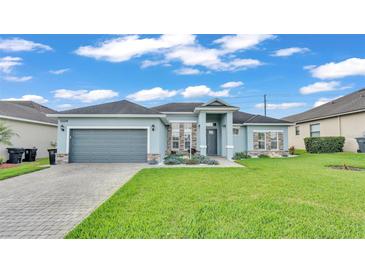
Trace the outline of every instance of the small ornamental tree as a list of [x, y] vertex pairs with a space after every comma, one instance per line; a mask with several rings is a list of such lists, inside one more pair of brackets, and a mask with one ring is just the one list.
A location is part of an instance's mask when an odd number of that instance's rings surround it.
[[12, 145], [11, 140], [11, 139], [14, 135], [18, 135], [16, 133], [5, 125], [6, 124], [0, 121], [0, 144], [8, 145]]

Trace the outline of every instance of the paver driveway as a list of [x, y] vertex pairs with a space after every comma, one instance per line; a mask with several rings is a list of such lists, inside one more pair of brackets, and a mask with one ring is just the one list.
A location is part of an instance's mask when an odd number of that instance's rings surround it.
[[56, 166], [40, 171], [0, 181], [0, 238], [61, 238], [112, 194], [138, 171], [148, 165], [144, 164], [70, 164]]

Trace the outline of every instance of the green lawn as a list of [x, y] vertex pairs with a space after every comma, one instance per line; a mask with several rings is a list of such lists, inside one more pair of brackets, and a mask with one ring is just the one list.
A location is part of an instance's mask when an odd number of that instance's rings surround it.
[[15, 167], [3, 169], [0, 169], [0, 180], [3, 180], [8, 178], [17, 176], [36, 171], [41, 170], [48, 167], [44, 166], [49, 164], [49, 159], [47, 158], [42, 158], [34, 162], [25, 163], [27, 162], [25, 162]]
[[365, 155], [346, 153], [316, 155], [304, 154], [295, 158], [269, 159], [249, 159], [241, 161], [247, 168], [181, 168], [147, 169], [142, 170], [123, 187], [72, 231], [68, 234], [66, 238], [365, 238], [365, 172], [344, 171], [329, 169], [327, 165], [345, 164], [365, 167]]

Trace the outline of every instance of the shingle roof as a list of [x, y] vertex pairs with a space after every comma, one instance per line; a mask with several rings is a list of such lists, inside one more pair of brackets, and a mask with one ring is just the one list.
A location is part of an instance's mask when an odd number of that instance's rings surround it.
[[255, 115], [243, 112], [237, 111], [233, 113], [233, 123], [235, 124], [248, 123], [253, 123], [272, 124], [276, 124], [278, 123], [283, 124], [287, 123], [289, 124], [290, 122], [280, 119], [259, 115]]
[[365, 110], [365, 89], [363, 89], [339, 98], [330, 102], [301, 113], [283, 118], [284, 119], [293, 122], [298, 122], [303, 121], [314, 120], [319, 119], [324, 117], [333, 116], [350, 112], [357, 111]]
[[194, 102], [191, 102], [187, 103], [170, 103], [154, 107], [150, 108], [152, 109], [161, 112], [194, 112], [194, 110], [195, 108], [203, 105], [205, 103]]
[[85, 107], [69, 110], [60, 112], [60, 114], [146, 114], [144, 115], [153, 114], [159, 114], [159, 112], [155, 110], [147, 108], [137, 104], [125, 100], [118, 101], [109, 103]]
[[51, 118], [46, 116], [46, 114], [57, 113], [57, 112], [51, 109], [31, 101], [0, 101], [0, 115], [17, 118], [30, 120], [55, 124], [57, 124], [57, 119]]

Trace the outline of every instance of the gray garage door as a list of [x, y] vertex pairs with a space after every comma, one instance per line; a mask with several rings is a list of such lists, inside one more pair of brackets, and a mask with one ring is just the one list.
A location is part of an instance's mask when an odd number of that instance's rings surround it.
[[141, 129], [74, 129], [70, 131], [70, 142], [69, 161], [75, 163], [139, 163], [147, 161], [147, 130]]

